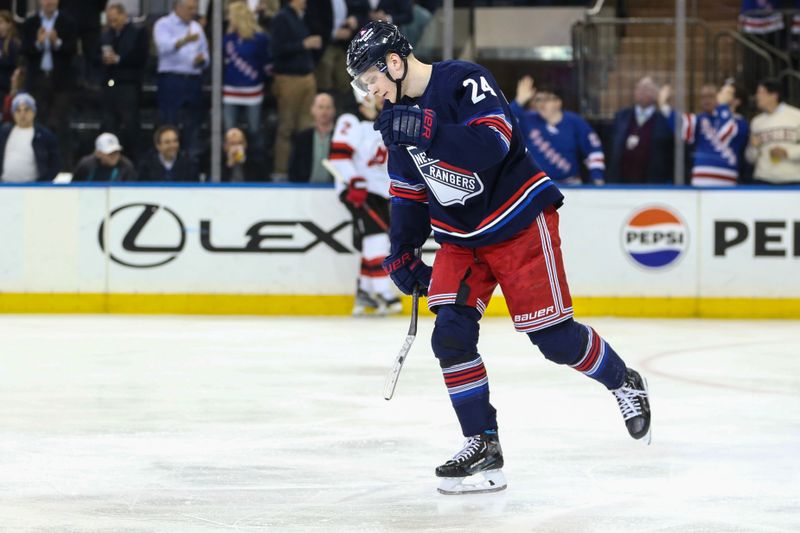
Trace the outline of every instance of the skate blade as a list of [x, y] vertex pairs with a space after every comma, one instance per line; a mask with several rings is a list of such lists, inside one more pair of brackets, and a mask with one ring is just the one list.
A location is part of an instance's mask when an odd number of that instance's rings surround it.
[[468, 477], [458, 478], [442, 478], [440, 485], [437, 489], [439, 493], [447, 495], [475, 494], [497, 492], [507, 488], [507, 482], [505, 477], [500, 469], [484, 471]]
[[[652, 415], [651, 416], [650, 427], [649, 426], [648, 431], [640, 440], [644, 445], [649, 446], [652, 440]], [[650, 398], [649, 389], [648, 385], [647, 380], [643, 375], [642, 378], [645, 391], [647, 394], [648, 403], [650, 402]], [[652, 408], [650, 412], [652, 413]]]

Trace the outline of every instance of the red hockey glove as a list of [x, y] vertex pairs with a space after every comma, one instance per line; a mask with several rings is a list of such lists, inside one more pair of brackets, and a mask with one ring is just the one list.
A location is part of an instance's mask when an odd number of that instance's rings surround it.
[[368, 193], [366, 180], [362, 177], [356, 176], [350, 179], [345, 197], [345, 201], [356, 209], [362, 208], [366, 201]]

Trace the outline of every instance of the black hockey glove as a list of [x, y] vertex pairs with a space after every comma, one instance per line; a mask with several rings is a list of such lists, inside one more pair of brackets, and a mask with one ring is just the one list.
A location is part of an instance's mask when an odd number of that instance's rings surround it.
[[405, 294], [411, 295], [415, 287], [419, 286], [421, 296], [426, 296], [431, 279], [432, 267], [427, 265], [420, 259], [415, 257], [413, 252], [410, 248], [402, 249], [387, 257], [383, 262], [383, 269], [388, 274], [399, 289]]
[[406, 146], [415, 146], [425, 152], [430, 146], [436, 132], [437, 122], [436, 112], [431, 109], [415, 107], [404, 105], [396, 105], [384, 108], [374, 125], [374, 129], [381, 132], [385, 146], [399, 145]]

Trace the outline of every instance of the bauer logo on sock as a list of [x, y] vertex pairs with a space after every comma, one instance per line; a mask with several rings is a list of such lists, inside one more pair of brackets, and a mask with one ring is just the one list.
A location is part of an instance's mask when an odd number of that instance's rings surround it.
[[659, 269], [673, 265], [684, 256], [688, 248], [688, 241], [689, 237], [687, 225], [675, 210], [664, 207], [648, 207], [633, 212], [628, 218], [623, 226], [621, 235], [623, 251], [639, 266], [649, 269]]

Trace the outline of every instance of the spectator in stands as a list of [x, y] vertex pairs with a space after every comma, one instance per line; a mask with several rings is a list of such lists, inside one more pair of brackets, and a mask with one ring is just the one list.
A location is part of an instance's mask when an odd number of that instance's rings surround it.
[[290, 0], [275, 17], [272, 23], [273, 34], [271, 43], [274, 62], [274, 76], [273, 91], [277, 101], [278, 121], [275, 145], [274, 165], [272, 179], [277, 182], [286, 181], [288, 177], [288, 162], [290, 154], [292, 134], [309, 126], [311, 122], [309, 111], [316, 92], [316, 83], [313, 73], [314, 68], [311, 51], [321, 49], [322, 41], [321, 35], [311, 35], [303, 19], [307, 0]]
[[202, 83], [202, 72], [208, 66], [210, 57], [206, 37], [200, 24], [194, 20], [198, 9], [198, 0], [175, 0], [173, 12], [159, 19], [154, 26], [153, 35], [158, 54], [158, 80], [157, 97], [159, 109], [159, 119], [161, 123], [182, 124], [185, 148], [190, 157], [196, 160], [200, 154], [199, 131], [203, 118], [207, 113], [203, 106]]
[[179, 132], [175, 126], [169, 125], [163, 125], [156, 130], [153, 137], [155, 151], [151, 151], [141, 162], [139, 166], [139, 181], [153, 181], [162, 182], [177, 181], [190, 182], [199, 181], [199, 176], [195, 163], [186, 154], [181, 152]]
[[77, 30], [76, 23], [69, 15], [59, 12], [59, 0], [39, 0], [40, 11], [28, 17], [23, 26], [23, 42], [22, 49], [27, 63], [27, 88], [37, 102], [39, 120], [55, 132], [63, 155], [62, 162], [66, 169], [71, 169], [71, 136], [69, 132], [69, 117], [72, 106], [72, 101], [75, 78], [72, 66], [77, 51]]
[[381, 20], [390, 22], [396, 25], [405, 25], [413, 22], [413, 10], [411, 0], [378, 0], [377, 5], [372, 2], [370, 4], [373, 8], [369, 14], [369, 19], [374, 21]]
[[11, 86], [11, 78], [14, 71], [18, 68], [20, 56], [21, 42], [18, 36], [15, 22], [11, 12], [7, 10], [0, 10], [0, 98], [4, 98], [10, 92]]
[[314, 99], [311, 110], [314, 126], [300, 132], [294, 137], [289, 170], [289, 179], [293, 182], [328, 183], [333, 182], [333, 178], [322, 165], [321, 161], [329, 157], [331, 140], [335, 123], [336, 111], [334, 100], [329, 93], [319, 93]]
[[254, 14], [243, 0], [230, 3], [228, 8], [229, 28], [224, 38], [223, 109], [224, 126], [227, 131], [238, 125], [241, 113], [246, 114], [248, 135], [260, 152], [263, 145], [260, 134], [261, 112], [264, 95], [264, 84], [268, 70], [271, 66], [271, 58], [269, 52], [269, 38], [261, 29]]
[[73, 172], [72, 182], [93, 181], [107, 181], [111, 182], [136, 181], [137, 175], [133, 165], [129, 159], [122, 155], [122, 147], [114, 134], [106, 132], [98, 136], [95, 142], [95, 152], [82, 158]]
[[9, 93], [5, 95], [2, 105], [2, 123], [13, 123], [13, 114], [11, 110], [11, 107], [14, 97], [24, 90], [26, 77], [25, 76], [26, 71], [24, 67], [17, 67], [11, 76], [10, 90]]
[[[719, 88], [712, 84], [703, 84], [700, 89], [700, 112], [703, 113], [712, 114], [718, 105], [717, 99]], [[663, 91], [667, 88], [669, 88], [671, 96], [671, 89], [668, 84], [661, 87], [661, 91]], [[661, 101], [661, 92], [659, 96], [659, 101]]]
[[139, 120], [140, 98], [144, 76], [144, 70], [149, 56], [149, 38], [147, 30], [131, 23], [125, 8], [121, 3], [113, 3], [105, 10], [108, 27], [101, 36], [103, 72], [102, 85], [103, 109], [103, 128], [120, 136], [129, 156], [136, 161], [139, 153], [140, 119]]
[[[685, 112], [682, 125], [682, 138], [693, 149], [691, 175], [691, 184], [697, 186], [725, 186], [736, 185], [739, 181], [742, 158], [748, 135], [748, 128], [746, 120], [735, 112], [746, 98], [743, 90], [732, 83], [726, 83], [716, 91], [714, 99], [715, 106], [711, 111], [707, 111], [706, 95], [701, 92], [701, 106], [704, 112], [697, 114]], [[671, 107], [672, 91], [670, 85], [664, 85], [659, 92], [659, 107], [674, 132], [676, 120], [675, 113]], [[705, 85], [701, 91], [706, 91], [709, 86]]]
[[427, 25], [433, 17], [433, 13], [418, 1], [412, 0], [412, 20], [400, 27], [401, 33], [407, 37], [412, 46], [416, 46], [422, 36]]
[[14, 118], [14, 125], [4, 124], [0, 130], [0, 153], [3, 157], [0, 161], [0, 182], [11, 182], [53, 181], [59, 170], [59, 147], [55, 136], [45, 127], [36, 122], [37, 107], [35, 99], [29, 93], [19, 93], [12, 102], [12, 110]]
[[[516, 96], [510, 107], [518, 120], [529, 151], [542, 169], [552, 179], [558, 183], [569, 184], [581, 184], [581, 160], [586, 165], [591, 182], [596, 185], [604, 185], [605, 164], [601, 141], [589, 124], [580, 115], [562, 110], [563, 102], [556, 90], [537, 90], [531, 77], [525, 76], [518, 81]], [[535, 110], [525, 110], [531, 100], [535, 105]]]
[[781, 31], [784, 27], [783, 15], [779, 10], [778, 0], [743, 0], [739, 20], [742, 32], [752, 35], [757, 35], [762, 36]]
[[656, 109], [659, 86], [649, 77], [644, 77], [637, 84], [634, 91], [634, 106], [617, 111], [614, 119], [612, 149], [609, 167], [606, 177], [608, 182], [661, 184], [670, 183], [673, 177], [674, 145], [673, 134], [666, 117]]
[[309, 0], [305, 19], [310, 31], [322, 37], [323, 47], [315, 53], [316, 68], [314, 72], [318, 90], [332, 93], [340, 104], [344, 97], [352, 98], [351, 80], [346, 70], [346, 50], [354, 34], [366, 21], [368, 3], [355, 0]]
[[60, 10], [67, 14], [76, 21], [77, 37], [80, 41], [83, 66], [84, 82], [88, 85], [96, 86], [100, 70], [101, 56], [101, 15], [106, 8], [107, 0], [60, 0]]
[[223, 174], [222, 181], [229, 182], [245, 182], [266, 181], [261, 165], [248, 153], [248, 146], [247, 139], [244, 132], [238, 128], [231, 128], [225, 132], [225, 140], [223, 148], [225, 152], [225, 163], [223, 167]]
[[800, 184], [800, 110], [781, 101], [783, 97], [780, 82], [774, 79], [766, 79], [759, 83], [756, 94], [756, 104], [761, 113], [752, 120], [750, 142], [746, 152], [747, 160], [755, 164], [754, 183], [775, 185]]

